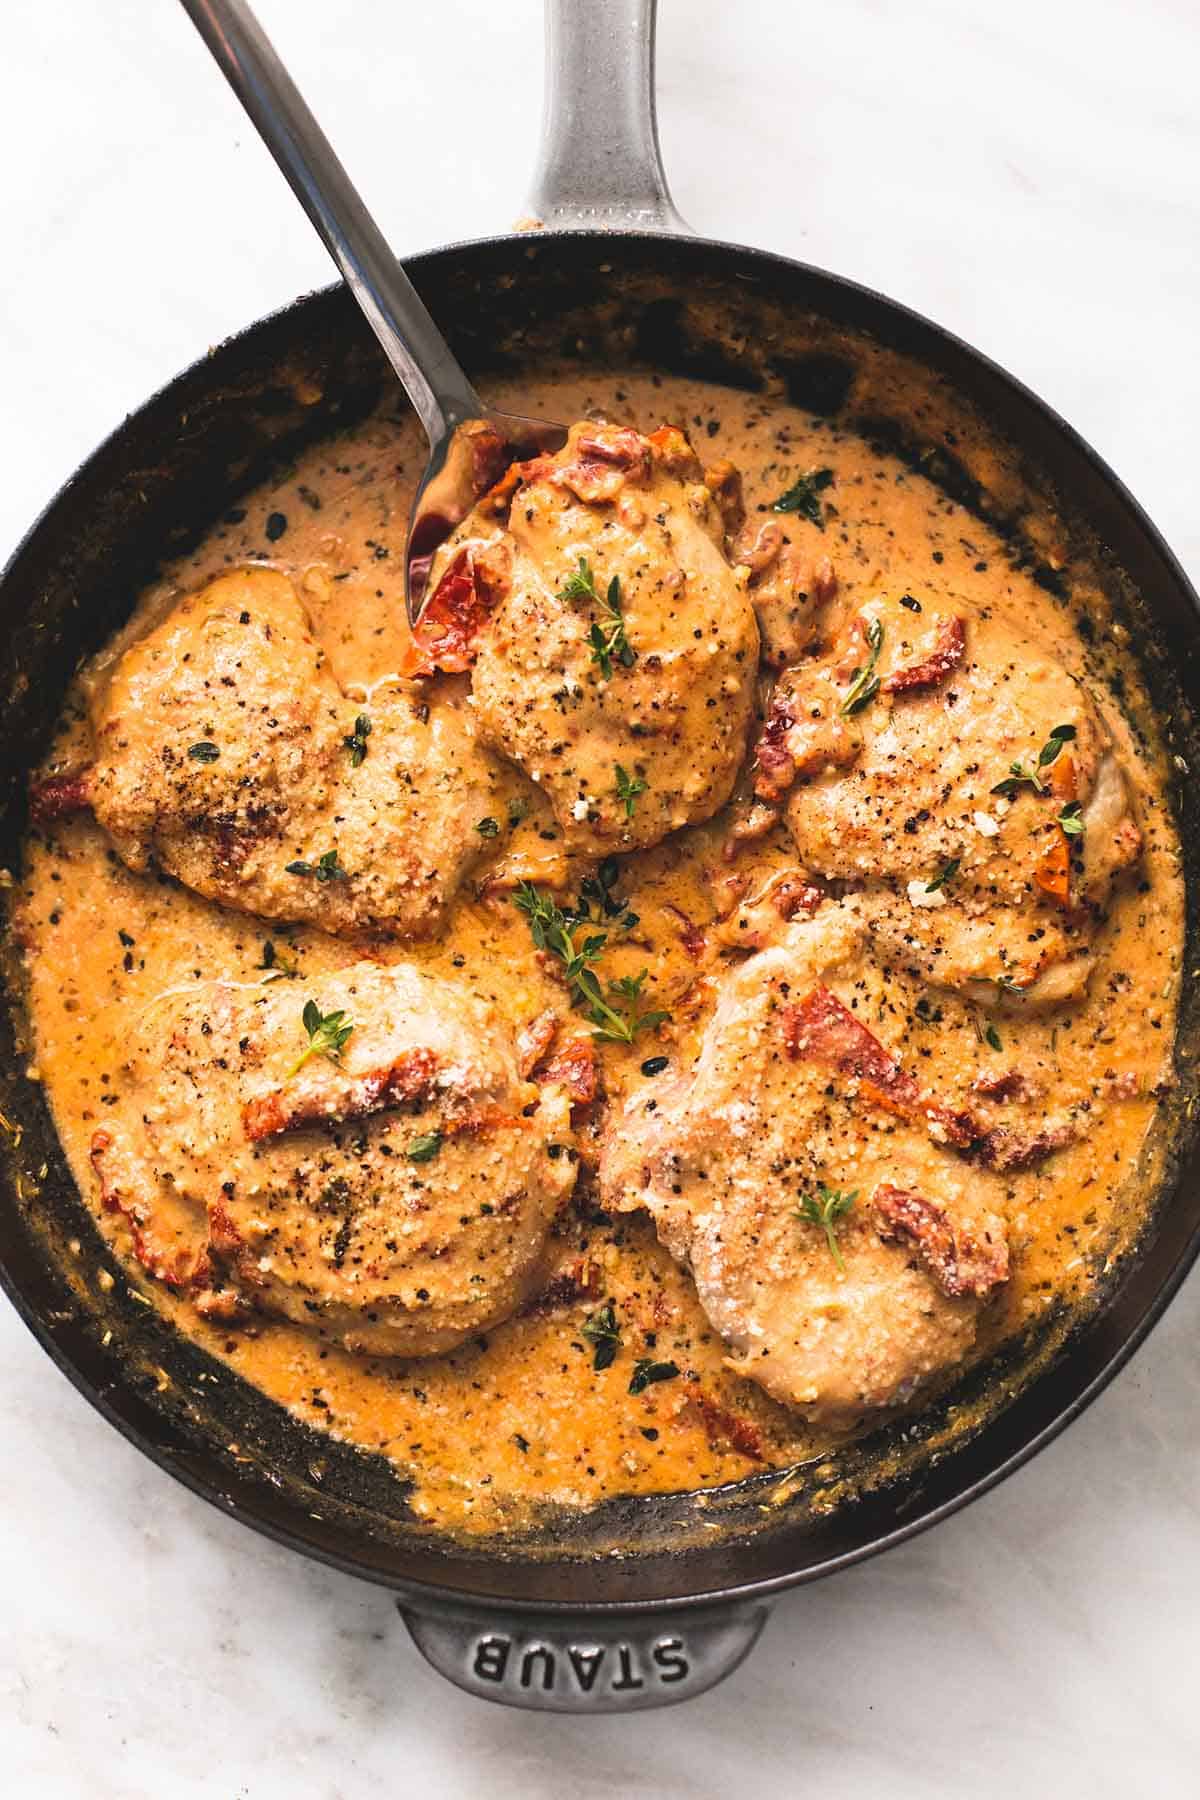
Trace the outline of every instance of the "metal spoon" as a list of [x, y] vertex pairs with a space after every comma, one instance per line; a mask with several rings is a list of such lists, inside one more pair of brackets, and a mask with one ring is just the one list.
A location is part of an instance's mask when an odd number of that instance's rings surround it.
[[245, 0], [181, 0], [184, 7], [328, 249], [401, 382], [427, 434], [431, 452], [414, 501], [405, 556], [407, 612], [414, 625], [421, 613], [432, 552], [514, 459], [561, 448], [567, 437], [565, 426], [489, 409], [477, 394], [383, 236]]

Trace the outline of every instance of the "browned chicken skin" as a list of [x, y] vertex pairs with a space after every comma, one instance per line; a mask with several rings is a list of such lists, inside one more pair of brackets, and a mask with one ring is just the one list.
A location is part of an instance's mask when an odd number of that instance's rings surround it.
[[306, 1052], [305, 996], [289, 981], [264, 987], [212, 981], [150, 1004], [130, 1045], [126, 1078], [141, 1090], [141, 1130], [135, 1142], [107, 1129], [97, 1131], [91, 1151], [107, 1205], [127, 1217], [140, 1260], [161, 1280], [197, 1292], [203, 1311], [255, 1307], [321, 1330], [348, 1347], [403, 1356], [441, 1352], [512, 1313], [538, 1279], [547, 1231], [575, 1178], [568, 1096], [561, 1086], [522, 1079], [510, 1030], [493, 1012], [465, 991], [407, 965], [358, 963], [319, 983], [318, 1006], [353, 1026], [336, 1060]]
[[154, 862], [196, 892], [264, 918], [315, 923], [335, 935], [373, 929], [391, 937], [432, 931], [482, 847], [474, 825], [492, 809], [496, 764], [476, 743], [469, 713], [446, 701], [431, 709], [420, 692], [390, 688], [360, 707], [344, 697], [330, 673], [289, 580], [270, 570], [244, 569], [221, 577], [177, 604], [164, 621], [122, 655], [94, 707], [95, 758], [86, 796], [126, 863], [139, 870]]
[[[979, 1306], [1008, 1273], [998, 1179], [958, 1158], [944, 1141], [957, 1133], [957, 1122], [925, 1097], [853, 1014], [867, 934], [856, 909], [829, 906], [726, 976], [694, 1066], [672, 1085], [635, 1094], [608, 1127], [601, 1162], [602, 1195], [615, 1210], [646, 1206], [666, 1247], [692, 1270], [703, 1309], [731, 1348], [732, 1366], [813, 1419], [846, 1423], [868, 1410], [905, 1401], [923, 1383], [960, 1362], [973, 1343]], [[834, 1243], [803, 1211], [830, 1193], [855, 1196], [831, 1225]]]

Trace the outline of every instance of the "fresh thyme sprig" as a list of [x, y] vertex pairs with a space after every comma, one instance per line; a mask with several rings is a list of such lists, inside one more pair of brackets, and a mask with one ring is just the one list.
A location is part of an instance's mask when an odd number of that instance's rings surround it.
[[371, 719], [365, 714], [359, 714], [355, 720], [353, 733], [343, 738], [343, 745], [349, 754], [351, 767], [358, 768], [365, 760], [368, 753], [368, 739], [372, 730]]
[[286, 1075], [289, 1080], [314, 1056], [321, 1055], [336, 1063], [340, 1062], [343, 1049], [354, 1029], [353, 1023], [347, 1021], [345, 1011], [340, 1009], [326, 1015], [322, 1014], [316, 1002], [309, 998], [302, 1011], [302, 1024], [309, 1040], [305, 1049]]
[[607, 942], [607, 932], [591, 932], [577, 942], [573, 921], [549, 896], [527, 881], [520, 882], [513, 896], [514, 905], [526, 916], [534, 946], [558, 959], [573, 1002], [585, 1012], [598, 1039], [631, 1044], [640, 1032], [665, 1021], [671, 1015], [660, 1009], [640, 1010], [642, 991], [648, 972], [611, 982], [603, 989], [594, 967]]
[[338, 851], [334, 849], [322, 854], [315, 865], [298, 859], [286, 865], [286, 872], [302, 876], [312, 877], [319, 883], [348, 879], [348, 873], [338, 860]]
[[1067, 742], [1074, 740], [1077, 734], [1075, 725], [1066, 724], [1055, 727], [1040, 751], [1033, 767], [1028, 769], [1020, 762], [1011, 763], [1009, 776], [991, 788], [990, 792], [1012, 800], [1022, 786], [1029, 786], [1040, 796], [1049, 791], [1040, 771], [1054, 763]]
[[1064, 806], [1058, 815], [1057, 822], [1065, 835], [1069, 838], [1081, 836], [1084, 831], [1081, 803], [1076, 800]]
[[648, 787], [646, 780], [636, 775], [631, 776], [621, 764], [615, 764], [615, 790], [618, 800], [623, 803], [627, 821], [633, 819], [638, 796], [646, 791]]
[[1015, 761], [1009, 765], [1010, 774], [991, 788], [990, 793], [1012, 800], [1023, 785], [1029, 785], [1038, 795], [1046, 793], [1046, 786], [1035, 769], [1026, 769], [1021, 762]]
[[612, 678], [614, 657], [624, 668], [631, 668], [637, 660], [635, 651], [627, 639], [619, 576], [613, 575], [603, 596], [597, 588], [594, 574], [586, 558], [580, 557], [577, 572], [568, 578], [559, 593], [559, 598], [568, 602], [586, 598], [600, 609], [600, 618], [592, 622], [588, 635], [593, 660], [598, 664], [602, 676], [607, 680]]
[[621, 1342], [613, 1301], [610, 1297], [599, 1309], [588, 1316], [581, 1328], [581, 1334], [593, 1349], [593, 1369], [599, 1372], [609, 1367], [614, 1361]]
[[845, 1266], [834, 1229], [835, 1222], [845, 1215], [858, 1197], [859, 1189], [844, 1191], [831, 1188], [825, 1182], [819, 1182], [816, 1196], [803, 1194], [794, 1215], [799, 1220], [816, 1226], [824, 1231], [829, 1250], [839, 1271], [845, 1274]]
[[881, 620], [873, 619], [867, 625], [866, 636], [869, 653], [868, 662], [856, 671], [840, 708], [842, 716], [852, 716], [863, 710], [879, 692], [880, 682], [875, 672], [884, 636], [884, 627]]
[[670, 1013], [661, 1009], [641, 1010], [642, 994], [649, 970], [643, 969], [637, 977], [628, 976], [609, 982], [607, 989], [608, 998], [614, 1005], [623, 1004], [629, 1011], [614, 1014], [611, 1007], [605, 1008], [608, 1022], [599, 1024], [594, 1036], [612, 1041], [632, 1043], [641, 1030], [649, 1029], [670, 1019]]

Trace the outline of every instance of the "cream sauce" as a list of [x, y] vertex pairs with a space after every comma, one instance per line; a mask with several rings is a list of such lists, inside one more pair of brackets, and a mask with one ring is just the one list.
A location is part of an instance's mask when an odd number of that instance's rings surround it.
[[[281, 930], [212, 906], [166, 880], [127, 871], [89, 818], [31, 835], [16, 916], [26, 961], [36, 1064], [79, 1185], [133, 1276], [201, 1343], [302, 1420], [391, 1458], [415, 1480], [415, 1509], [444, 1530], [484, 1532], [521, 1524], [539, 1501], [584, 1507], [610, 1496], [715, 1486], [824, 1452], [830, 1442], [730, 1372], [690, 1285], [641, 1219], [608, 1220], [590, 1209], [586, 1176], [554, 1247], [559, 1269], [588, 1271], [592, 1297], [513, 1319], [447, 1356], [400, 1363], [350, 1355], [281, 1320], [233, 1328], [207, 1323], [135, 1269], [122, 1223], [101, 1211], [87, 1156], [93, 1131], [130, 1105], [119, 1076], [128, 1019], [166, 992], [217, 976], [258, 984], [268, 939], [299, 966], [298, 986], [358, 958], [363, 947], [305, 928]], [[1137, 1166], [1161, 1082], [1168, 1079], [1183, 926], [1178, 850], [1158, 764], [1093, 678], [1089, 684], [1132, 782], [1146, 847], [1141, 865], [1116, 890], [1084, 1003], [1002, 1020], [1005, 1064], [1049, 1068], [1057, 1097], [1094, 1106], [1093, 1124], [1082, 1140], [1005, 1181], [1014, 1271], [980, 1338], [985, 1352], [1059, 1298], [1080, 1299], [1136, 1228], [1143, 1193]], [[546, 416], [572, 420], [596, 409], [648, 430], [672, 420], [742, 468], [750, 517], [810, 467], [836, 471], [836, 513], [816, 547], [832, 556], [844, 592], [863, 600], [891, 588], [1008, 615], [1036, 648], [1082, 676], [1085, 656], [1071, 614], [1016, 568], [989, 529], [897, 461], [777, 400], [648, 376], [611, 377], [574, 371], [541, 380], [536, 405]], [[280, 481], [245, 500], [142, 598], [126, 629], [83, 676], [69, 703], [56, 758], [85, 745], [87, 694], [118, 652], [163, 616], [175, 600], [228, 567], [255, 560], [293, 579], [341, 685], [365, 706], [404, 665], [402, 556], [410, 503], [423, 452], [414, 425], [378, 418], [308, 453]], [[675, 1014], [659, 1037], [603, 1049], [610, 1096], [655, 1081], [640, 1066], [662, 1053], [682, 1062], [709, 1011], [710, 987], [681, 935], [680, 914], [702, 927], [712, 921], [727, 815], [622, 860], [618, 889], [641, 923], [607, 960], [613, 975], [650, 968], [655, 1001]], [[520, 1025], [566, 997], [532, 953], [527, 927], [504, 893], [461, 898], [443, 939], [414, 947], [371, 947], [371, 955], [449, 972]], [[913, 1002], [899, 1046], [929, 1080], [962, 1083], [999, 1062], [969, 1002], [933, 989]], [[510, 793], [530, 801], [528, 816], [496, 839], [495, 866], [554, 864], [560, 856], [545, 803], [514, 773]], [[611, 1297], [622, 1343], [612, 1366], [596, 1372], [582, 1323]], [[738, 866], [757, 884], [796, 861], [782, 831], [744, 847]], [[674, 1360], [682, 1376], [628, 1394], [633, 1360]], [[498, 387], [489, 398], [528, 411], [529, 391]]]

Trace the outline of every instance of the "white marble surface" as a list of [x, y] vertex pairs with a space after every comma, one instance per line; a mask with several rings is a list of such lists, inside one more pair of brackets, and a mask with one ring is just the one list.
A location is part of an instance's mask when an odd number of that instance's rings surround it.
[[[708, 1700], [634, 1721], [562, 1721], [506, 1713], [463, 1698], [424, 1669], [383, 1593], [308, 1565], [228, 1522], [144, 1462], [85, 1406], [0, 1304], [0, 1783], [13, 1800], [419, 1796], [789, 1796], [810, 1789], [834, 1800], [1010, 1795], [1015, 1780], [1065, 1797], [1192, 1796], [1200, 1786], [1194, 1646], [1200, 1599], [1199, 1281], [1195, 1277], [1132, 1367], [1077, 1426], [995, 1495], [890, 1557], [781, 1602], [752, 1662]], [[1114, 462], [1200, 578], [1194, 439], [1200, 408], [1200, 129], [1194, 91], [1200, 32], [1194, 0], [1009, 0], [1004, 4], [663, 0], [662, 136], [681, 211], [703, 231], [779, 248], [874, 283], [950, 325], [1033, 383]], [[0, 114], [4, 439], [0, 553], [102, 433], [208, 343], [327, 276], [322, 253], [176, 8], [143, 0], [7, 0]], [[539, 1], [262, 0], [261, 11], [401, 251], [504, 226], [520, 211], [540, 107]]]

